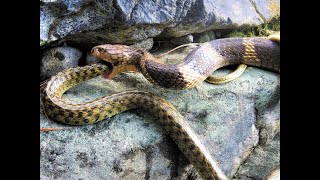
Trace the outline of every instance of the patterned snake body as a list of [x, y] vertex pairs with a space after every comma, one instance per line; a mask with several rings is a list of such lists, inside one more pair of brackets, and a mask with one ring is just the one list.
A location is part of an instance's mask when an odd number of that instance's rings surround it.
[[205, 43], [201, 46], [195, 49], [179, 64], [165, 64], [146, 51], [141, 50], [122, 45], [103, 45], [97, 46], [92, 49], [92, 54], [97, 57], [113, 64], [114, 68], [112, 73], [107, 77], [110, 79], [118, 74], [118, 73], [130, 70], [140, 72], [151, 82], [165, 88], [178, 89], [184, 89], [191, 88], [202, 82], [217, 69], [227, 65], [238, 64], [246, 64], [264, 68], [278, 72], [280, 72], [280, 46], [278, 42], [262, 38], [224, 38]]
[[168, 65], [155, 58], [144, 50], [134, 49], [127, 46], [119, 45], [103, 45], [94, 47], [92, 50], [93, 55], [112, 63], [113, 69], [111, 73], [109, 68], [105, 65], [94, 64], [82, 67], [71, 68], [59, 73], [48, 81], [47, 86], [42, 89], [41, 96], [45, 113], [50, 118], [66, 124], [75, 125], [92, 124], [130, 109], [139, 108], [156, 116], [159, 121], [170, 135], [181, 150], [195, 167], [203, 179], [228, 179], [223, 173], [219, 166], [205, 148], [182, 116], [169, 102], [162, 98], [147, 92], [135, 91], [130, 91], [118, 93], [95, 100], [79, 104], [72, 104], [65, 101], [61, 98], [64, 92], [76, 85], [91, 78], [104, 74], [110, 79], [121, 72], [128, 71], [135, 71], [142, 72], [147, 79], [154, 83], [166, 88], [185, 89], [195, 86], [204, 80], [215, 70], [226, 65], [240, 63], [244, 63], [269, 69], [275, 71], [279, 71], [280, 67], [280, 48], [278, 43], [268, 40], [260, 38], [231, 38], [209, 42], [194, 50], [181, 63], [174, 65]]
[[92, 124], [130, 109], [139, 108], [156, 116], [159, 121], [170, 135], [180, 149], [195, 167], [203, 179], [227, 179], [217, 164], [197, 137], [190, 126], [173, 106], [169, 102], [162, 98], [147, 92], [137, 91], [128, 91], [115, 94], [98, 99], [93, 101], [80, 104], [71, 104], [65, 101], [61, 98], [64, 92], [77, 84], [94, 77], [100, 75], [109, 71], [108, 66], [96, 64], [87, 66], [68, 69], [64, 72], [59, 73], [50, 80], [47, 85], [42, 91], [42, 96], [41, 96], [45, 112], [48, 117], [65, 124], [75, 125]]

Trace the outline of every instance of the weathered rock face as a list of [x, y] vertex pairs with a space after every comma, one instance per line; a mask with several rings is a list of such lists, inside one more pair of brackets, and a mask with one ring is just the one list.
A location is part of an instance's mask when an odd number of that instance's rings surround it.
[[53, 48], [45, 52], [44, 52], [40, 67], [40, 75], [41, 79], [46, 79], [57, 74], [59, 72], [64, 70], [68, 68], [75, 67], [79, 65], [81, 57], [82, 57], [82, 52], [75, 48], [66, 46], [62, 46], [64, 47], [59, 47]]
[[132, 44], [149, 38], [158, 37], [179, 37], [194, 33], [199, 33], [213, 29], [220, 29], [233, 28], [245, 26], [255, 26], [268, 21], [274, 17], [279, 15], [279, 0], [228, 0], [224, 1], [218, 0], [142, 0], [138, 1], [120, 0], [116, 0], [112, 1], [108, 0], [57, 0], [53, 1], [45, 0], [41, 0], [40, 11], [40, 44], [49, 43], [56, 40], [67, 41], [89, 47], [103, 43], [115, 43]]
[[[68, 91], [63, 97], [75, 102], [80, 102], [92, 100], [102, 96], [127, 90], [138, 90], [151, 92], [166, 99], [173, 104], [188, 122], [212, 155], [216, 159], [227, 176], [242, 179], [253, 177], [257, 179], [265, 179], [272, 169], [279, 166], [280, 104], [280, 76], [276, 73], [255, 68], [249, 67], [240, 78], [224, 85], [213, 85], [204, 82], [195, 88], [177, 91], [160, 88], [147, 81], [141, 74], [133, 73], [123, 73], [111, 80], [106, 80], [101, 77], [95, 78]], [[120, 114], [94, 125], [72, 127], [60, 124], [46, 118], [42, 110], [40, 111], [41, 127], [63, 127], [68, 129], [40, 134], [40, 161], [41, 179], [69, 179], [73, 180], [84, 179], [191, 179], [189, 178], [200, 179], [186, 158], [173, 142], [170, 137], [153, 116], [139, 110], [131, 110]], [[186, 56], [186, 52], [168, 54], [166, 61], [171, 63]]]

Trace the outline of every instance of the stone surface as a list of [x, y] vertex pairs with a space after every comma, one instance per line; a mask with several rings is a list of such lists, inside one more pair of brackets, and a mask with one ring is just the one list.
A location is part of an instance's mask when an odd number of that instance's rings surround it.
[[216, 39], [216, 31], [212, 30], [208, 30], [210, 31], [206, 31], [201, 33], [197, 33], [193, 34], [195, 44], [196, 43], [202, 43], [210, 41]]
[[271, 142], [266, 145], [256, 147], [250, 156], [239, 169], [237, 174], [236, 179], [243, 179], [247, 180], [252, 179], [266, 179], [267, 175], [276, 167], [279, 167], [280, 153], [279, 151], [280, 147], [280, 141], [279, 139], [275, 139], [275, 140]]
[[45, 52], [44, 52], [42, 60], [41, 58], [40, 73], [40, 78], [43, 80], [49, 78], [54, 75], [63, 70], [71, 67], [75, 67], [79, 65], [79, 62], [82, 56], [82, 52], [75, 48], [67, 46], [61, 46], [63, 47], [59, 47], [53, 48]]
[[202, 43], [210, 41], [210, 38], [208, 34], [206, 33], [201, 33], [197, 34], [193, 34], [194, 36], [194, 42], [197, 43]]
[[191, 43], [193, 42], [193, 36], [190, 34], [189, 34], [185, 36], [172, 38], [170, 41], [172, 44], [179, 45]]
[[132, 44], [149, 38], [158, 37], [179, 37], [194, 33], [200, 33], [208, 30], [256, 26], [271, 19], [276, 16], [279, 16], [279, 0], [229, 0], [225, 1], [217, 0], [147, 0], [132, 1], [124, 0], [116, 0], [112, 1], [100, 0], [95, 1], [91, 0], [57, 0], [53, 1], [43, 0], [40, 3], [40, 39], [41, 45], [50, 43], [57, 40], [62, 41], [66, 41], [89, 48], [94, 45], [106, 43], [115, 43]]
[[215, 31], [213, 30], [208, 31], [206, 32], [209, 37], [210, 40], [212, 40], [216, 39]]
[[269, 1], [261, 0], [253, 0], [252, 2], [254, 6], [255, 7], [257, 12], [262, 15], [261, 17], [266, 21], [270, 21], [271, 19], [275, 17], [280, 16], [280, 0], [267, 0]]
[[138, 42], [132, 45], [131, 46], [131, 47], [138, 48], [142, 48], [148, 50], [150, 50], [153, 46], [154, 42], [152, 38], [148, 38], [148, 39]]
[[43, 42], [45, 42], [49, 40], [48, 36], [50, 25], [53, 21], [53, 17], [49, 14], [47, 8], [44, 6], [40, 6], [40, 40]]
[[[214, 85], [204, 82], [195, 88], [177, 91], [160, 88], [148, 82], [140, 73], [123, 73], [111, 80], [106, 80], [101, 77], [97, 77], [77, 86], [66, 93], [63, 97], [73, 102], [80, 102], [92, 100], [110, 94], [127, 90], [138, 90], [151, 92], [166, 99], [173, 104], [176, 108], [185, 118], [212, 155], [219, 163], [223, 171], [228, 177], [263, 179], [275, 167], [279, 166], [279, 140], [280, 78], [279, 74], [253, 67], [249, 67], [240, 78], [224, 85]], [[40, 163], [41, 179], [69, 179], [73, 180], [86, 179], [200, 179], [192, 166], [153, 116], [146, 114], [140, 110], [131, 110], [120, 114], [94, 125], [80, 126], [73, 127], [57, 123], [46, 118], [42, 110], [40, 110], [40, 127], [64, 127], [66, 130], [54, 131], [40, 134]], [[183, 58], [188, 52], [183, 53], [169, 53], [164, 61], [171, 63]], [[217, 74], [226, 73], [228, 68], [217, 72]]]
[[87, 52], [86, 55], [87, 55], [86, 58], [86, 64], [90, 64], [99, 62], [101, 60], [97, 58], [93, 56], [92, 56], [90, 52]]
[[236, 178], [241, 179], [266, 179], [270, 172], [276, 168], [274, 167], [279, 167], [280, 161], [280, 115], [280, 101], [270, 104], [271, 107], [267, 107], [266, 110], [257, 112], [257, 119], [259, 119], [257, 126], [260, 130], [259, 146], [255, 147], [251, 154], [249, 158], [248, 157], [239, 169], [238, 173]]

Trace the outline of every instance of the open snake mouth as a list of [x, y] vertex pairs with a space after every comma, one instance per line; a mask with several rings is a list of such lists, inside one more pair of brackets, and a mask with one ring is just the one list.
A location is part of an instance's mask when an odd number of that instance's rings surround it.
[[[99, 59], [98, 63], [105, 65], [108, 67], [109, 71], [107, 71], [104, 75], [103, 73], [103, 78], [108, 79], [109, 76], [113, 71], [115, 65], [113, 63], [105, 61], [101, 59]], [[117, 64], [116, 62], [115, 64]]]
[[99, 45], [92, 48], [91, 53], [93, 56], [105, 62], [108, 62], [111, 71], [109, 71], [102, 76], [107, 79], [111, 79], [122, 72], [132, 71], [137, 72], [139, 72], [139, 70], [134, 63], [137, 58], [137, 57], [141, 56], [142, 53], [133, 48], [129, 47], [130, 46], [116, 44], [114, 45], [109, 44], [105, 44], [103, 45]]
[[119, 61], [113, 58], [112, 53], [111, 55], [109, 51], [108, 53], [108, 47], [111, 46], [112, 48], [112, 45], [106, 44], [107, 45], [102, 45], [96, 46], [92, 48], [91, 53], [92, 55], [100, 60], [99, 63], [106, 65], [107, 65], [110, 70], [111, 71], [108, 71], [102, 76], [106, 79], [108, 79], [111, 74], [113, 74], [115, 69], [116, 69], [117, 65], [119, 65]]

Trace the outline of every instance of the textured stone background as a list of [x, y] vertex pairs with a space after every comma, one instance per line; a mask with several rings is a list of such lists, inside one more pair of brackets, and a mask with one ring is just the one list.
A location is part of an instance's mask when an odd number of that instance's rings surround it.
[[274, 17], [279, 16], [280, 10], [280, 0], [141, 0], [137, 1], [123, 0], [40, 0], [40, 43], [41, 45], [56, 41], [63, 41], [87, 47], [103, 43], [119, 43], [132, 44], [150, 38], [166, 38], [179, 37], [190, 34], [197, 33], [201, 33], [210, 30], [225, 29], [256, 26], [269, 21]]

